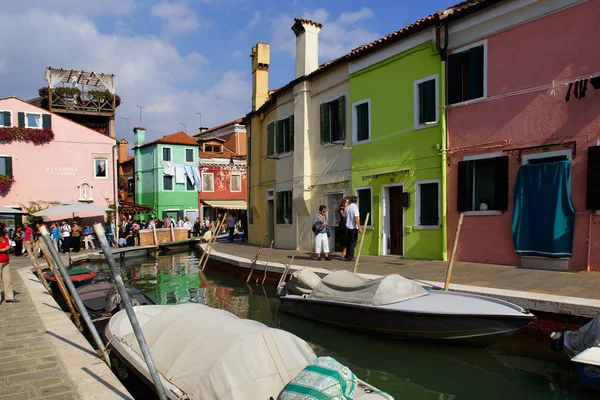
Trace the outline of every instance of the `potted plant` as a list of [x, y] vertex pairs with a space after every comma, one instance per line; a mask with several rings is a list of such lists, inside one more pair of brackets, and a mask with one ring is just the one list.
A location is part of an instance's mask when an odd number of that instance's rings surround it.
[[487, 197], [486, 196], [482, 196], [480, 199], [479, 209], [480, 211], [484, 211], [488, 210], [489, 206], [489, 201]]

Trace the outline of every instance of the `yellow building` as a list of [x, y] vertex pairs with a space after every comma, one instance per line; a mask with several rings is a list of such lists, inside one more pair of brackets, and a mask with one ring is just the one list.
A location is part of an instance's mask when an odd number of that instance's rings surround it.
[[[318, 64], [318, 35], [322, 24], [303, 19], [295, 19], [292, 29], [296, 35], [296, 78], [281, 88], [268, 92], [268, 72], [270, 61], [270, 46], [265, 43], [257, 43], [252, 50], [252, 70], [253, 84], [251, 120], [248, 135], [249, 161], [249, 242], [258, 245], [267, 234], [267, 246], [273, 239], [275, 247], [291, 249], [296, 247], [303, 231], [300, 249], [313, 248], [312, 219], [321, 204], [327, 205], [330, 225], [336, 224], [339, 218], [336, 212], [342, 197], [350, 195], [351, 165], [350, 150], [346, 148], [351, 142], [351, 116], [345, 114], [349, 107], [349, 88], [348, 55], [320, 66]], [[335, 249], [335, 231], [331, 238], [330, 248]]]

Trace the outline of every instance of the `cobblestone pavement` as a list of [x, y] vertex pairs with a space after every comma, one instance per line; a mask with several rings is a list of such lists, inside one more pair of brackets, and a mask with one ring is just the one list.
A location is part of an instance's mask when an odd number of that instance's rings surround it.
[[[600, 300], [600, 272], [588, 272], [584, 271], [574, 272], [526, 269], [513, 266], [459, 262], [455, 262], [451, 282], [457, 284], [540, 293], [562, 296], [568, 296]], [[439, 282], [445, 281], [448, 262], [433, 260], [422, 260], [408, 259], [397, 256], [360, 256], [358, 272], [368, 274], [387, 275], [396, 273], [412, 279]], [[317, 261], [311, 252], [299, 251], [294, 260], [294, 265], [314, 267], [335, 270], [353, 270], [355, 263], [341, 260], [338, 253], [332, 253], [332, 261]], [[224, 243], [218, 242], [215, 247], [217, 251], [250, 259], [254, 258], [258, 247], [240, 242]], [[276, 262], [289, 263], [294, 251], [290, 250], [273, 249], [270, 260]], [[269, 248], [261, 250], [260, 260], [266, 261]]]
[[[67, 377], [64, 367], [58, 359], [30, 297], [24, 288], [23, 282], [15, 269], [11, 259], [11, 273], [14, 291], [21, 292], [15, 296], [21, 303], [11, 303], [1, 302], [0, 307], [0, 399], [44, 399], [61, 400], [76, 399], [76, 393], [75, 389]], [[23, 264], [25, 260], [19, 260], [15, 264]]]

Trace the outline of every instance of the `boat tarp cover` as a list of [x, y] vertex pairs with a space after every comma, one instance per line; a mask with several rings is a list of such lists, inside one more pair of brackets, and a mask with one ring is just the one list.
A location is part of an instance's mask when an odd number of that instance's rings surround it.
[[[241, 319], [226, 311], [198, 304], [190, 303], [170, 306], [148, 306], [136, 307], [136, 311], [150, 307], [160, 307], [164, 309], [143, 325], [142, 329], [158, 371], [168, 380], [178, 387], [193, 399], [199, 400], [208, 399], [267, 399], [271, 396], [275, 397], [292, 378], [317, 357], [305, 341], [288, 332], [268, 327], [256, 321]], [[133, 331], [123, 336], [124, 342], [141, 357], [141, 352]]]
[[303, 268], [302, 270], [294, 271], [291, 276], [289, 280], [286, 284], [286, 290], [293, 294], [301, 295], [304, 294], [310, 294], [318, 284], [321, 279], [318, 275], [309, 269]]
[[429, 294], [425, 289], [415, 282], [396, 274], [376, 279], [368, 279], [347, 271], [337, 271], [323, 278], [308, 297], [316, 299], [372, 305], [381, 305], [394, 303], [424, 296]]

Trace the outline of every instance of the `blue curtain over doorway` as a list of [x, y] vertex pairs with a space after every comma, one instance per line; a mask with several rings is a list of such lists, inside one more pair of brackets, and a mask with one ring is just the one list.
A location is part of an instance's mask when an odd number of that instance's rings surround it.
[[558, 258], [571, 257], [573, 241], [575, 213], [569, 192], [571, 167], [570, 159], [556, 162], [524, 165], [520, 167], [517, 179], [513, 190], [514, 206], [512, 225], [513, 240], [517, 253], [521, 255]]

